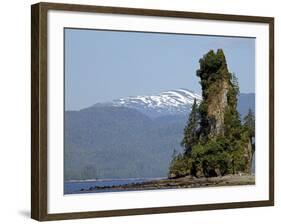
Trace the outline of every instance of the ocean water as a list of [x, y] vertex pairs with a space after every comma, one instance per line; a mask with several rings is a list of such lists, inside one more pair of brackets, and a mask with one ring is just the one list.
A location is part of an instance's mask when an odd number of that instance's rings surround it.
[[[92, 187], [93, 188], [97, 186], [101, 187], [106, 186], [116, 186], [134, 183], [141, 183], [157, 179], [160, 179], [158, 178], [143, 178], [139, 179], [121, 179], [107, 180], [103, 180], [83, 181], [68, 181], [64, 182], [64, 194], [70, 194], [83, 193], [83, 191], [87, 191], [88, 190]], [[91, 193], [98, 192], [106, 192], [115, 191], [117, 190], [103, 189], [101, 190], [92, 190]]]

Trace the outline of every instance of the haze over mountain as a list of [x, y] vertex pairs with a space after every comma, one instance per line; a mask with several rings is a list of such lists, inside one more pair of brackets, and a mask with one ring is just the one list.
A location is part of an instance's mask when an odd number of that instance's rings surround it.
[[[169, 163], [174, 149], [178, 151], [182, 150], [180, 144], [183, 134], [183, 130], [187, 120], [190, 109], [194, 99], [200, 101], [202, 96], [186, 89], [177, 89], [163, 92], [155, 95], [126, 97], [109, 102], [96, 104], [91, 107], [78, 111], [65, 111], [65, 180], [78, 179], [109, 178], [159, 177], [167, 176]], [[250, 107], [255, 112], [254, 104], [255, 94], [240, 94], [238, 102], [238, 111], [244, 116]]]

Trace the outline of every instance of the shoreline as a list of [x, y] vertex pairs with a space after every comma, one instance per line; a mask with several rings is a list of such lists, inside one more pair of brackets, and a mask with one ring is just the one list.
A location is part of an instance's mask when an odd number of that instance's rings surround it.
[[87, 189], [79, 189], [81, 190], [72, 193], [93, 193], [104, 192], [127, 191], [148, 190], [165, 189], [169, 189], [192, 188], [211, 187], [224, 186], [228, 186], [251, 185], [255, 185], [255, 175], [228, 175], [220, 177], [215, 177], [205, 178], [207, 177], [197, 178], [189, 176], [179, 178], [171, 179], [166, 178], [164, 179], [147, 181], [140, 183], [133, 183], [121, 185], [107, 186], [99, 186], [91, 187]]
[[167, 177], [154, 177], [156, 178], [151, 177], [151, 178], [144, 177], [142, 178], [103, 178], [93, 179], [77, 180], [67, 180], [63, 182], [67, 183], [71, 183], [78, 182], [76, 183], [83, 182], [94, 182], [111, 181], [120, 181], [133, 180], [131, 181], [136, 180], [136, 181], [143, 180], [158, 180], [167, 179]]

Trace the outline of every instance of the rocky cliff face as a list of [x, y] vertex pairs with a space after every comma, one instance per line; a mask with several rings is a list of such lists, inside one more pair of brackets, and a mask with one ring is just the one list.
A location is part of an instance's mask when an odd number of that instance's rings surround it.
[[170, 164], [169, 175], [174, 178], [190, 175], [196, 177], [210, 177], [223, 176], [228, 174], [251, 173], [253, 149], [254, 149], [255, 123], [253, 113], [249, 110], [247, 116], [245, 116], [242, 123], [237, 108], [237, 100], [239, 93], [239, 88], [238, 81], [235, 75], [229, 72], [223, 51], [219, 49], [216, 53], [212, 49], [199, 60], [200, 67], [197, 71], [197, 75], [200, 79], [200, 83], [202, 88], [202, 101], [198, 104], [194, 101], [188, 122], [184, 130], [184, 136], [182, 142], [182, 146], [184, 146], [184, 153], [175, 154]]
[[[219, 49], [216, 53], [213, 51], [208, 52], [200, 61], [200, 68], [197, 72], [197, 76], [199, 76], [201, 80], [200, 82], [202, 86], [202, 102], [200, 106], [201, 124], [201, 139], [215, 139], [222, 136], [226, 138], [234, 136], [236, 126], [242, 125], [237, 111], [237, 97], [239, 90], [237, 81], [234, 75], [229, 72], [223, 51]], [[250, 173], [251, 169], [252, 155], [252, 145], [250, 139], [243, 139], [244, 159], [245, 167], [245, 172]]]
[[[197, 76], [199, 76], [201, 80], [203, 101], [201, 105], [201, 118], [205, 124], [204, 123], [203, 128], [206, 128], [205, 134], [210, 137], [214, 137], [218, 135], [224, 135], [225, 125], [225, 113], [230, 110], [235, 109], [236, 111], [236, 101], [230, 98], [236, 98], [236, 96], [231, 96], [234, 87], [231, 81], [232, 76], [229, 72], [227, 66], [226, 60], [223, 51], [219, 49], [216, 54], [213, 50], [207, 53], [200, 61], [200, 68], [197, 72]], [[233, 101], [231, 105], [231, 100]]]
[[219, 85], [218, 83], [219, 88], [217, 89], [217, 93], [214, 93], [213, 96], [208, 99], [208, 102], [207, 115], [210, 119], [211, 123], [210, 124], [210, 135], [213, 136], [220, 135], [224, 135], [224, 120], [225, 116], [224, 115], [228, 106], [227, 95], [230, 87], [229, 86], [226, 81], [222, 81]]

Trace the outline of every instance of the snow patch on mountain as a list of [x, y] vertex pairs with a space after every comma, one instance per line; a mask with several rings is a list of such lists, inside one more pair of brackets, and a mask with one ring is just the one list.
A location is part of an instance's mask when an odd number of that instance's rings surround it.
[[185, 89], [177, 89], [173, 90], [165, 91], [161, 93], [153, 95], [141, 96], [134, 96], [126, 97], [114, 100], [106, 105], [115, 106], [122, 106], [136, 109], [150, 116], [154, 117], [166, 115], [184, 114], [190, 111], [195, 98], [199, 103], [201, 100], [201, 96], [195, 92]]

